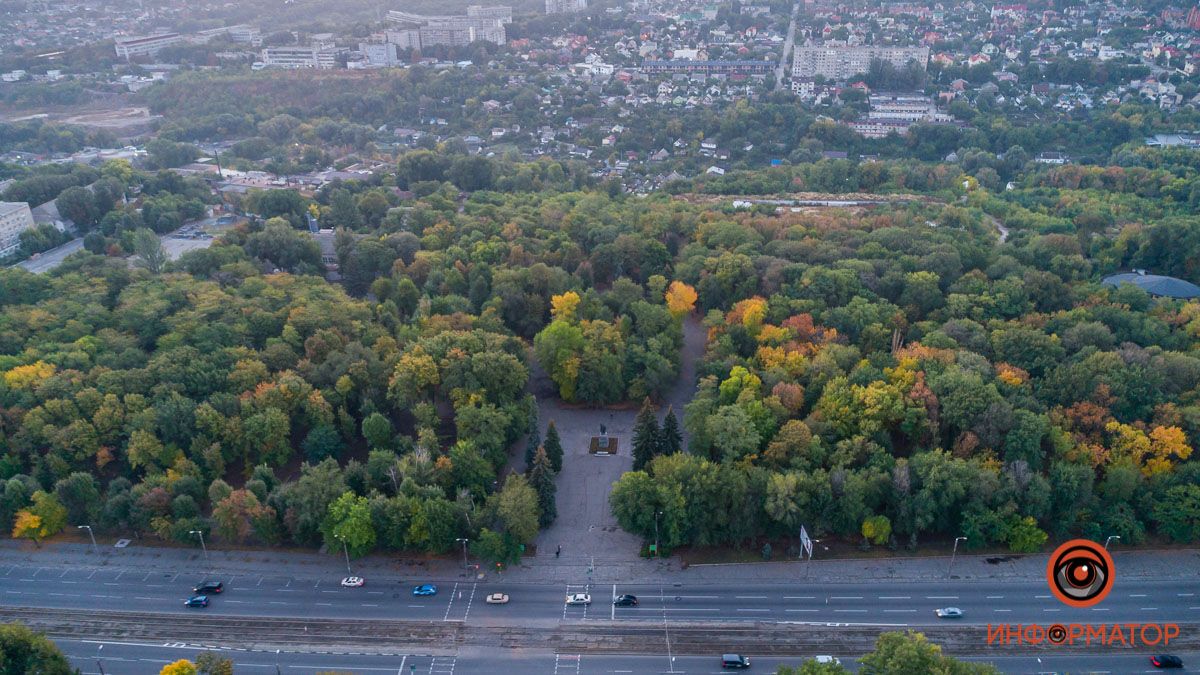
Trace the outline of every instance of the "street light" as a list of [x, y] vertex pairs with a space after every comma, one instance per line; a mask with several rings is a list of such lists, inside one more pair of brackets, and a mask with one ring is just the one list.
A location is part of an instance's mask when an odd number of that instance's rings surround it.
[[353, 576], [351, 570], [350, 564], [350, 560], [348, 554], [348, 548], [346, 540], [340, 535], [334, 535], [337, 539], [343, 543], [343, 546], [346, 563], [347, 572], [348, 576]]
[[948, 579], [951, 575], [951, 573], [956, 556], [958, 546], [960, 541], [964, 541], [968, 538], [964, 536], [960, 536], [955, 538], [951, 561], [950, 561], [947, 573]]
[[206, 563], [208, 562], [208, 556], [206, 546], [204, 540], [202, 531], [198, 530], [192, 530], [188, 532], [191, 534], [198, 535], [202, 549]]
[[1107, 537], [1103, 548], [1107, 551], [1109, 547], [1109, 543], [1114, 539], [1119, 540], [1122, 538], [1118, 535], [1111, 535]]
[[463, 555], [463, 559], [464, 569], [468, 568], [467, 548], [468, 538], [458, 538], [455, 542], [462, 544]]
[[664, 514], [660, 511], [656, 511], [654, 515], [655, 515], [655, 549], [654, 547], [655, 556], [658, 557], [659, 555], [659, 527], [658, 523], [659, 517]]
[[97, 651], [96, 661], [100, 675], [106, 675], [104, 670], [100, 656], [104, 645], [100, 644]]
[[90, 537], [94, 552], [98, 554], [98, 548], [91, 525], [79, 525], [76, 529], [86, 529], [88, 532]]

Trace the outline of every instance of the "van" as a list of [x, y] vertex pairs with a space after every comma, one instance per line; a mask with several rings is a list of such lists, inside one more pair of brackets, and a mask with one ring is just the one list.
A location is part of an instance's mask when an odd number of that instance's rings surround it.
[[750, 667], [750, 661], [748, 657], [737, 654], [724, 654], [722, 657], [722, 668], [727, 669], [746, 669]]

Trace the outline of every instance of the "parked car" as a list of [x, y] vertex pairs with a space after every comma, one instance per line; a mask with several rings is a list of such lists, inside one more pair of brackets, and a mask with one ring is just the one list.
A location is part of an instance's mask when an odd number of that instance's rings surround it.
[[437, 594], [437, 586], [432, 584], [423, 584], [414, 587], [412, 592], [413, 596], [422, 597], [432, 596]]
[[205, 581], [198, 584], [192, 589], [194, 594], [219, 594], [223, 592], [223, 583], [218, 581]]
[[1183, 668], [1183, 663], [1181, 658], [1175, 655], [1164, 654], [1150, 657], [1151, 664], [1157, 668]]
[[623, 594], [614, 599], [613, 605], [620, 607], [626, 607], [637, 606], [639, 603], [638, 599], [635, 595], [627, 594]]
[[829, 655], [820, 655], [812, 657], [814, 662], [820, 664], [827, 664], [840, 665], [840, 661], [837, 657]]
[[194, 608], [197, 607], [201, 608], [209, 606], [209, 598], [205, 595], [196, 595], [185, 600], [185, 606]]
[[566, 605], [591, 605], [591, 595], [584, 593], [575, 593], [566, 595]]
[[750, 666], [750, 659], [744, 655], [730, 653], [722, 655], [722, 669], [748, 669]]
[[362, 579], [364, 578], [351, 576], [343, 579], [340, 584], [344, 587], [360, 587], [364, 585], [366, 580]]
[[938, 608], [935, 611], [936, 616], [940, 618], [961, 618], [963, 615], [963, 610], [955, 607]]
[[507, 604], [510, 599], [509, 595], [502, 593], [494, 593], [487, 596], [485, 600], [487, 604]]

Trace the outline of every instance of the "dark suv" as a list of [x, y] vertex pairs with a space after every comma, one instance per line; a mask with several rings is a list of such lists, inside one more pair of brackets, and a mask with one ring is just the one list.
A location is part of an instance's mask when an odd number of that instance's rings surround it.
[[193, 592], [197, 594], [219, 594], [223, 592], [223, 583], [218, 581], [205, 581], [198, 584], [193, 588]]
[[750, 659], [745, 656], [737, 654], [724, 654], [722, 657], [722, 668], [727, 669], [746, 669], [750, 667]]

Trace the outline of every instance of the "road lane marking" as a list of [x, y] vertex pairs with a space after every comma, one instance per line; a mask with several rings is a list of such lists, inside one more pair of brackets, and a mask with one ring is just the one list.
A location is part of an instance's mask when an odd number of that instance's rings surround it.
[[768, 599], [768, 596], [742, 596], [738, 595], [740, 596], [735, 596], [735, 599], [764, 599], [762, 600]]
[[884, 609], [883, 612], [888, 613], [914, 613], [918, 611], [915, 609]]
[[879, 596], [878, 599], [883, 600], [904, 600], [911, 599], [911, 596]]
[[1010, 612], [1013, 610], [1009, 609], [993, 609], [994, 612]]
[[1048, 595], [1034, 595], [1035, 599], [1048, 599], [1052, 596]]
[[786, 609], [785, 612], [803, 612], [814, 613], [820, 611], [816, 609]]
[[1061, 611], [1060, 609], [1056, 608], [1044, 608], [1043, 611], [1046, 612], [1057, 612]]
[[835, 609], [834, 612], [847, 613], [865, 613], [869, 610], [863, 609]]
[[1177, 593], [1178, 598], [1179, 597], [1192, 597], [1195, 595], [1192, 593]]
[[1004, 596], [986, 596], [986, 599], [1003, 599]]
[[798, 600], [796, 599], [805, 600], [811, 600], [815, 599], [815, 596], [784, 596], [784, 599], [789, 600]]
[[1143, 607], [1139, 609], [1142, 611], [1156, 611], [1159, 609], [1156, 607]]
[[1091, 608], [1091, 611], [1109, 611], [1109, 608]]
[[925, 596], [926, 599], [950, 600], [955, 600], [959, 599], [959, 596]]
[[1129, 597], [1134, 598], [1144, 598], [1148, 596], [1145, 594], [1130, 594]]
[[770, 612], [770, 609], [745, 609], [739, 608], [734, 611], [743, 612]]

